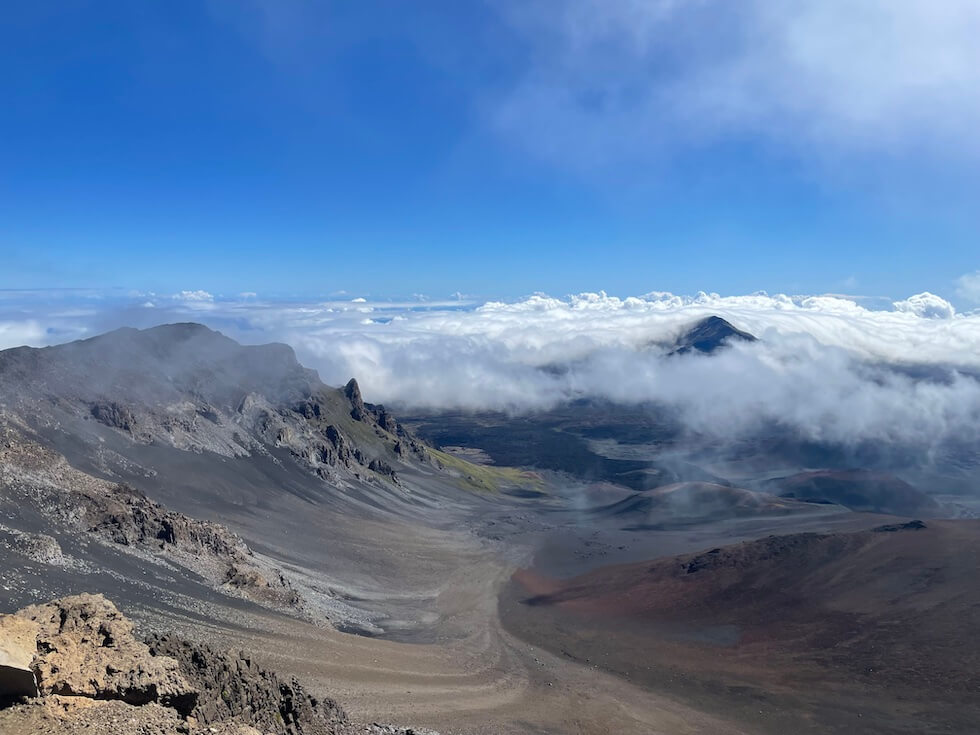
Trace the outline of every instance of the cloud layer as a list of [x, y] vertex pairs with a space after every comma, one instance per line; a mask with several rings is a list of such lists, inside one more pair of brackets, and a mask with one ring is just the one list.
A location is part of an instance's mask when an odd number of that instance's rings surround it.
[[[367, 400], [424, 408], [521, 411], [544, 409], [583, 395], [630, 403], [650, 401], [676, 409], [691, 429], [703, 434], [733, 437], [776, 422], [809, 439], [844, 443], [870, 441], [905, 442], [928, 448], [951, 439], [977, 441], [980, 414], [980, 314], [959, 314], [942, 298], [925, 292], [876, 310], [836, 296], [796, 297], [761, 294], [733, 297], [704, 294], [686, 298], [663, 292], [622, 299], [597, 292], [560, 299], [539, 294], [517, 302], [374, 302], [363, 299], [310, 303], [267, 302], [252, 295], [203, 299], [132, 293], [109, 298], [90, 295], [53, 305], [50, 295], [22, 297], [15, 310], [9, 302], [0, 313], [0, 338], [6, 346], [18, 343], [44, 344], [93, 334], [122, 324], [141, 326], [173, 321], [201, 321], [248, 343], [283, 341], [294, 346], [303, 362], [318, 369], [324, 381], [335, 385], [357, 376]], [[756, 344], [738, 344], [715, 356], [689, 355], [665, 359], [665, 346], [701, 317], [717, 314], [761, 338]]]

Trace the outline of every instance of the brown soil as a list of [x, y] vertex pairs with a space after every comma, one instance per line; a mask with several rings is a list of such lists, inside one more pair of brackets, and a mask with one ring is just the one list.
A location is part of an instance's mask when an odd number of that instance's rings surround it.
[[980, 647], [974, 634], [980, 624], [980, 521], [929, 522], [925, 529], [895, 527], [844, 534], [798, 534], [780, 536], [644, 563], [604, 568], [570, 580], [549, 580], [529, 571], [519, 572], [500, 605], [507, 627], [521, 637], [588, 664], [597, 665], [660, 693], [675, 695], [715, 713], [727, 713], [752, 731], [915, 733], [936, 732], [973, 733], [980, 718]]

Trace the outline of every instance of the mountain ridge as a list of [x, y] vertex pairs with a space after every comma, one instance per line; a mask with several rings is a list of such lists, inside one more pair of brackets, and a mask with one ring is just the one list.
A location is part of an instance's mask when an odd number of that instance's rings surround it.
[[2, 408], [19, 415], [36, 429], [72, 423], [78, 435], [92, 442], [104, 439], [81, 422], [93, 421], [142, 444], [160, 443], [191, 451], [207, 451], [231, 457], [285, 448], [311, 472], [330, 482], [367, 478], [380, 483], [398, 483], [397, 467], [407, 464], [432, 464], [423, 443], [406, 430], [384, 407], [364, 403], [354, 378], [343, 390], [323, 385], [316, 371], [302, 366], [289, 346], [275, 343], [247, 347], [216, 331], [196, 323], [178, 323], [141, 330], [124, 328], [83, 340], [45, 348], [23, 347], [0, 351], [0, 376], [5, 386]]

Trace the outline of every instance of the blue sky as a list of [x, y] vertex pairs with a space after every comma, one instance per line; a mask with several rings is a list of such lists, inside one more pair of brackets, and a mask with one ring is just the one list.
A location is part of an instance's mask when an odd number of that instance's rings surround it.
[[899, 298], [928, 289], [968, 308], [980, 298], [969, 277], [980, 268], [980, 136], [978, 9], [975, 3], [802, 2], [790, 16], [776, 2], [700, 3], [625, 0], [549, 2], [325, 2], [197, 1], [21, 3], [6, 9], [0, 29], [0, 251], [0, 288], [121, 288], [172, 293], [186, 290], [290, 296], [452, 294], [513, 298], [536, 291], [561, 294], [600, 289], [623, 295], [667, 291], [839, 293]]

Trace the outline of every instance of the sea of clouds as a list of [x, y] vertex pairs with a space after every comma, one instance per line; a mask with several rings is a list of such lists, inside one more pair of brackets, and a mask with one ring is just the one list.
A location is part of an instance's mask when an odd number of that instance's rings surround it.
[[[50, 344], [93, 335], [122, 325], [144, 327], [172, 321], [200, 321], [246, 343], [284, 341], [329, 384], [340, 385], [354, 375], [368, 401], [421, 409], [501, 410], [515, 413], [545, 409], [578, 397], [596, 397], [624, 403], [653, 402], [676, 409], [690, 428], [702, 434], [733, 437], [776, 422], [809, 439], [834, 442], [885, 441], [935, 447], [951, 439], [974, 443], [980, 436], [980, 313], [958, 314], [949, 302], [927, 292], [874, 309], [840, 296], [795, 297], [763, 294], [729, 297], [702, 293], [692, 297], [657, 292], [627, 299], [594, 292], [559, 298], [539, 294], [513, 302], [331, 300], [327, 301], [264, 300], [251, 293], [223, 299], [199, 290], [170, 295], [45, 292], [6, 294], [0, 301], [0, 347]], [[756, 343], [738, 343], [715, 355], [690, 354], [666, 358], [670, 343], [699, 319], [716, 314], [760, 338]]]

